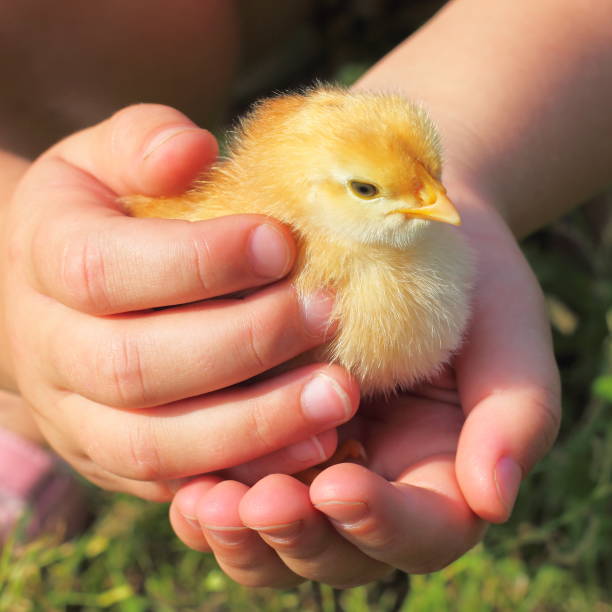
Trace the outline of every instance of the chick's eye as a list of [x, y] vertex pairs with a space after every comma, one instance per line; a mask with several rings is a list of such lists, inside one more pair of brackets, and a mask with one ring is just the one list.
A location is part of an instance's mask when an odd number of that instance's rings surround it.
[[349, 186], [352, 192], [359, 197], [363, 199], [370, 199], [375, 197], [379, 194], [379, 189], [374, 185], [366, 182], [356, 181], [350, 181]]

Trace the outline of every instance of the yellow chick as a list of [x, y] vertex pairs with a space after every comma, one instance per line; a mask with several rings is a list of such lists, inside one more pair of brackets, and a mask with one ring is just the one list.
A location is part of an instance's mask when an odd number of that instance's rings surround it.
[[334, 361], [346, 367], [358, 380], [363, 394], [389, 393], [433, 376], [459, 346], [468, 317], [471, 267], [469, 250], [456, 226], [461, 218], [442, 187], [439, 137], [424, 110], [397, 95], [349, 92], [340, 88], [317, 87], [300, 94], [285, 95], [260, 101], [241, 123], [232, 140], [229, 157], [218, 162], [191, 191], [179, 197], [158, 199], [136, 196], [126, 199], [127, 210], [134, 216], [196, 220], [241, 213], [260, 213], [274, 217], [293, 228], [300, 252], [291, 278], [302, 297], [327, 286], [337, 295], [332, 317], [338, 322], [337, 332], [328, 344], [314, 352], [313, 359]]

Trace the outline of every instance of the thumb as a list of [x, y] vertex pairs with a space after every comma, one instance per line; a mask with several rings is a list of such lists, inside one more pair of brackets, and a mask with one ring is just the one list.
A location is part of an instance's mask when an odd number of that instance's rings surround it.
[[198, 127], [179, 111], [166, 106], [154, 104], [140, 104], [123, 108], [108, 119], [99, 124], [70, 136], [50, 149], [43, 157], [54, 156], [88, 173], [119, 196], [141, 194], [153, 196], [178, 194], [186, 190], [200, 172], [210, 165], [216, 158], [218, 151], [216, 140], [211, 133]]
[[560, 419], [560, 382], [552, 348], [552, 342], [542, 293], [515, 241], [505, 226], [489, 222], [488, 234], [483, 232], [474, 243], [481, 253], [472, 324], [468, 338], [456, 362], [459, 391], [467, 418], [460, 437], [456, 463], [458, 481], [468, 504], [481, 517], [490, 522], [503, 522], [509, 517], [521, 480], [548, 451], [556, 438]]

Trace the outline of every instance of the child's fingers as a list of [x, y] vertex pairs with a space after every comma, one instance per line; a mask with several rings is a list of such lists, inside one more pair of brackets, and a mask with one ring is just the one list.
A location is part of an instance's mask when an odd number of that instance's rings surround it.
[[[243, 300], [212, 301], [171, 309], [116, 318], [95, 318], [76, 312], [63, 313], [64, 307], [58, 306], [57, 320], [49, 318], [50, 330], [45, 346], [49, 359], [42, 367], [57, 386], [73, 390], [94, 401], [113, 406], [134, 409], [148, 407], [210, 392], [241, 382], [270, 369], [323, 342], [332, 300], [318, 300], [302, 310], [293, 289], [287, 284], [277, 284], [254, 294]], [[66, 351], [66, 338], [70, 338], [71, 348]]]
[[256, 483], [269, 474], [296, 474], [303, 470], [306, 462], [312, 463], [313, 452], [319, 447], [320, 456], [323, 462], [332, 456], [337, 447], [338, 438], [336, 428], [321, 433], [316, 436], [295, 443], [289, 446], [250, 461], [244, 464], [224, 470], [221, 474], [225, 477], [242, 482], [249, 485]]
[[[549, 326], [540, 289], [509, 232], [505, 229], [506, 237], [480, 237], [479, 247], [483, 249], [472, 324], [467, 341], [457, 362], [457, 373], [461, 401], [467, 417], [459, 442], [457, 457], [457, 475], [463, 492], [472, 509], [485, 520], [496, 522], [507, 520], [512, 509], [521, 480], [536, 462], [548, 452], [557, 434], [560, 418], [560, 400], [559, 377], [553, 354]], [[500, 268], [505, 270], [504, 275], [499, 275]]]
[[226, 574], [241, 584], [248, 586], [286, 587], [297, 584], [304, 580], [292, 572], [278, 557], [274, 551], [261, 539], [257, 533], [247, 528], [242, 524], [238, 510], [240, 501], [249, 488], [235, 481], [224, 481], [209, 490], [200, 498], [196, 507], [197, 520], [202, 528], [203, 533], [219, 564]]
[[543, 457], [549, 450], [556, 436], [559, 422], [559, 399], [545, 388], [525, 387], [494, 392], [480, 399], [472, 408], [461, 435], [457, 455], [457, 474], [466, 499], [474, 511], [485, 520], [497, 523], [506, 521], [510, 516], [522, 481], [536, 461]]
[[119, 196], [135, 194], [155, 195], [169, 195], [183, 192], [199, 173], [216, 159], [217, 145], [213, 136], [207, 131], [199, 128], [184, 115], [173, 108], [156, 104], [139, 104], [122, 109], [104, 122], [68, 137], [53, 147], [45, 156], [60, 158], [70, 165], [83, 170]]
[[[330, 457], [336, 447], [336, 431], [332, 430], [301, 441], [265, 456], [262, 460], [255, 459], [242, 470], [238, 468], [223, 471], [218, 475], [207, 474], [199, 476], [153, 481], [144, 481], [121, 477], [96, 464], [75, 447], [70, 448], [53, 429], [45, 428], [45, 433], [48, 443], [52, 445], [56, 443], [60, 446], [67, 461], [91, 482], [106, 490], [124, 493], [159, 503], [167, 502], [179, 497], [181, 513], [173, 524], [177, 534], [187, 545], [201, 551], [210, 550], [198, 525], [194, 532], [194, 504], [204, 490], [225, 479], [228, 474], [230, 479], [242, 482], [253, 481], [254, 470], [259, 468], [257, 481], [265, 474], [283, 471], [294, 473]], [[246, 480], [241, 477], [241, 472], [247, 475]]]
[[197, 519], [197, 505], [202, 497], [223, 480], [219, 476], [205, 475], [194, 479], [181, 486], [172, 500], [169, 510], [170, 521], [173, 529], [181, 541], [190, 548], [202, 552], [211, 552], [211, 548]]
[[[131, 495], [146, 500], [157, 503], [166, 503], [170, 501], [180, 485], [181, 480], [157, 481], [142, 481], [120, 477], [95, 464], [89, 458], [81, 456], [68, 456], [67, 459], [72, 466], [76, 470], [90, 482], [105, 490]], [[53, 443], [54, 439], [50, 438], [49, 443]], [[63, 451], [65, 446], [62, 440]]]
[[311, 505], [308, 487], [290, 476], [274, 474], [265, 478], [253, 486], [240, 501], [240, 517], [244, 524], [257, 531], [265, 542], [274, 549], [287, 566], [297, 574], [311, 580], [320, 581], [342, 588], [363, 584], [379, 579], [390, 571], [390, 567], [363, 554], [335, 531], [326, 518]]
[[483, 536], [484, 524], [477, 519], [466, 504], [456, 481], [453, 454], [428, 457], [405, 473], [400, 483], [392, 483], [361, 466], [353, 464], [342, 464], [330, 467], [319, 475], [311, 485], [310, 496], [315, 507], [330, 519], [339, 533], [367, 556], [410, 573], [426, 573], [439, 570], [466, 552]]
[[276, 221], [257, 215], [240, 215], [193, 223], [185, 221], [129, 218], [118, 211], [114, 195], [88, 174], [52, 158], [42, 158], [32, 168], [21, 187], [22, 214], [30, 216], [26, 229], [12, 240], [14, 254], [22, 253], [30, 283], [41, 292], [73, 308], [89, 313], [102, 315], [192, 302], [270, 283], [284, 276], [293, 264], [295, 247], [289, 231]]
[[63, 437], [73, 440], [74, 449], [82, 449], [93, 463], [122, 478], [147, 481], [169, 480], [216, 471], [244, 463], [300, 442], [293, 459], [295, 471], [321, 463], [333, 450], [326, 433], [322, 439], [313, 440], [309, 450], [304, 442], [345, 422], [353, 416], [358, 404], [358, 391], [355, 384], [341, 368], [334, 366], [326, 367], [308, 366], [248, 387], [230, 389], [142, 411], [120, 410], [92, 402], [72, 393], [59, 392], [51, 416], [47, 416], [49, 427], [62, 426], [65, 430]]

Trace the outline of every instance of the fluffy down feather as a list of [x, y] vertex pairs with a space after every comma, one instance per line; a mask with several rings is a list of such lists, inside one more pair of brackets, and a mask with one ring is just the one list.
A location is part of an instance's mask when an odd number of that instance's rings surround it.
[[130, 197], [123, 202], [133, 216], [186, 219], [192, 221], [240, 213], [260, 213], [274, 217], [294, 228], [300, 253], [291, 277], [299, 293], [305, 296], [326, 286], [336, 291], [334, 314], [339, 329], [332, 340], [314, 353], [313, 358], [338, 362], [353, 373], [365, 394], [389, 393], [433, 376], [459, 346], [468, 318], [472, 270], [469, 251], [461, 233], [454, 226], [460, 221], [442, 186], [440, 148], [437, 133], [423, 109], [394, 94], [349, 93], [341, 89], [323, 87], [263, 100], [242, 120], [231, 141], [229, 157], [221, 160], [186, 194], [173, 198]]

